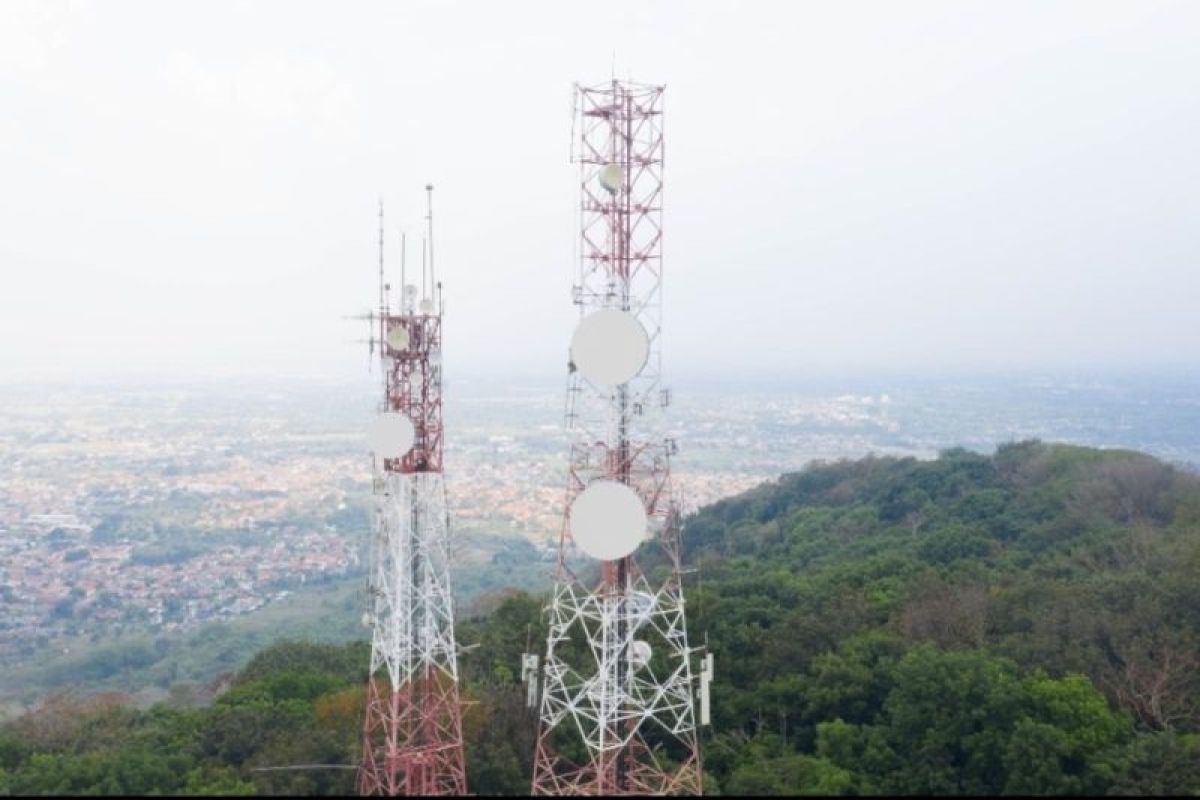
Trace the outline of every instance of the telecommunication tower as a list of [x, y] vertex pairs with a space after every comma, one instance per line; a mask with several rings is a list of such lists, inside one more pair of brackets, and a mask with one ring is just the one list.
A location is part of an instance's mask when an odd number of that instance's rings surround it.
[[[575, 86], [573, 157], [580, 169], [580, 258], [573, 296], [581, 317], [571, 341], [565, 422], [571, 435], [569, 475], [555, 584], [548, 608], [549, 632], [541, 674], [539, 721], [532, 785], [534, 795], [701, 794], [702, 776], [694, 699], [699, 688], [702, 724], [707, 722], [711, 658], [705, 659], [697, 687], [692, 664], [699, 650], [688, 646], [679, 548], [681, 504], [671, 485], [670, 458], [677, 446], [667, 434], [665, 413], [672, 397], [661, 379], [662, 301], [663, 87], [614, 80], [594, 87]], [[599, 563], [599, 580], [591, 580], [570, 566], [576, 548]], [[658, 554], [643, 573], [632, 554], [645, 542], [644, 554]], [[537, 679], [536, 656], [526, 655], [524, 672]]]
[[398, 310], [392, 307], [389, 284], [384, 283], [382, 205], [380, 211], [380, 302], [377, 324], [372, 326], [372, 353], [377, 346], [383, 374], [383, 401], [369, 431], [374, 465], [374, 515], [369, 564], [369, 609], [362, 620], [372, 631], [372, 648], [357, 790], [362, 795], [464, 795], [466, 788], [456, 644], [449, 577], [448, 517], [443, 468], [442, 371], [442, 295], [434, 273], [432, 238], [432, 186], [427, 186], [427, 230], [419, 286], [406, 284], [403, 263]]

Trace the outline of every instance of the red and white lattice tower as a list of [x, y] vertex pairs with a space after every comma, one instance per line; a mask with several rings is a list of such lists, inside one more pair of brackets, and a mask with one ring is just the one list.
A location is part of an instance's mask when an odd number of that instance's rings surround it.
[[380, 308], [372, 346], [380, 349], [385, 397], [370, 431], [375, 473], [373, 484], [374, 514], [369, 570], [369, 609], [363, 620], [372, 629], [372, 652], [357, 790], [362, 795], [461, 795], [466, 793], [457, 653], [449, 578], [448, 518], [443, 469], [442, 374], [442, 304], [440, 288], [433, 276], [431, 190], [428, 185], [429, 212], [428, 259], [423, 258], [421, 288], [402, 283], [398, 310], [391, 307], [380, 264]]
[[[571, 436], [569, 477], [555, 586], [547, 610], [550, 628], [541, 674], [542, 684], [532, 786], [534, 795], [701, 794], [702, 777], [695, 709], [694, 649], [688, 645], [679, 552], [680, 504], [671, 487], [670, 458], [676, 446], [666, 433], [665, 414], [671, 396], [661, 380], [663, 148], [663, 87], [615, 81], [593, 87], [576, 86], [574, 159], [580, 166], [581, 222], [579, 274], [573, 290], [581, 319], [571, 340], [566, 423]], [[573, 570], [575, 549], [599, 562], [599, 579], [586, 578], [593, 570]], [[646, 562], [656, 568], [644, 574], [633, 554], [637, 549]]]

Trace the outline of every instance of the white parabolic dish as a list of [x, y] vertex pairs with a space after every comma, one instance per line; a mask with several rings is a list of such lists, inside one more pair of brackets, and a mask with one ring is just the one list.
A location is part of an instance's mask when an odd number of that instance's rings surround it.
[[601, 169], [599, 176], [599, 181], [602, 187], [611, 194], [614, 194], [622, 187], [624, 176], [623, 168], [618, 164], [614, 163], [610, 163]]
[[599, 560], [617, 560], [632, 553], [645, 538], [647, 527], [647, 515], [641, 498], [628, 486], [612, 480], [599, 480], [592, 483], [576, 497], [570, 508], [569, 517], [572, 538], [584, 553]]
[[404, 327], [398, 326], [392, 329], [387, 335], [387, 343], [390, 348], [395, 351], [403, 351], [407, 349], [409, 344], [409, 336], [407, 331]]
[[628, 614], [634, 627], [639, 627], [648, 621], [654, 606], [654, 600], [653, 596], [645, 592], [634, 590], [626, 595]]
[[581, 320], [573, 335], [570, 349], [572, 361], [586, 379], [596, 384], [613, 386], [625, 383], [641, 372], [649, 356], [649, 339], [640, 322], [630, 313], [616, 309], [603, 309], [592, 313]]
[[652, 648], [650, 644], [643, 640], [634, 640], [630, 646], [630, 658], [634, 665], [640, 668], [649, 663], [652, 655]]
[[415, 434], [412, 422], [403, 414], [395, 413], [384, 413], [379, 415], [372, 421], [368, 433], [370, 448], [380, 458], [398, 458], [404, 455], [413, 445]]

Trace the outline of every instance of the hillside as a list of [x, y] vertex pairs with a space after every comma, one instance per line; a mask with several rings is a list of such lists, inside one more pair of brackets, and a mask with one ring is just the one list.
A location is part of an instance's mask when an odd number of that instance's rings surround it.
[[[1200, 479], [1137, 453], [1025, 442], [1001, 447], [992, 457], [954, 450], [933, 461], [881, 458], [817, 465], [704, 509], [689, 520], [685, 536], [688, 563], [698, 568], [689, 590], [692, 637], [717, 653], [713, 725], [704, 747], [712, 793], [957, 794], [961, 793], [1128, 794], [1200, 792], [1200, 607]], [[118, 696], [50, 698], [42, 712], [0, 727], [0, 792], [333, 793], [350, 789], [353, 770], [254, 771], [263, 766], [353, 763], [366, 659], [365, 646], [282, 642], [259, 653], [215, 702], [199, 707], [184, 693], [146, 711], [132, 709]], [[466, 692], [473, 699], [466, 720], [472, 790], [479, 794], [525, 792], [533, 725], [517, 681], [519, 652], [539, 635], [540, 599], [514, 592], [496, 601], [491, 613], [461, 623], [460, 640], [480, 645], [463, 659]]]
[[814, 467], [706, 509], [691, 521], [686, 539], [690, 561], [699, 567], [704, 586], [692, 596], [694, 636], [707, 637], [719, 660], [714, 736], [707, 747], [707, 765], [727, 789], [746, 792], [819, 790], [890, 793], [1048, 793], [1189, 790], [1200, 788], [1194, 734], [1200, 727], [1200, 610], [1193, 601], [1200, 586], [1200, 481], [1146, 455], [1028, 442], [1001, 447], [992, 458], [954, 450], [931, 462], [875, 458]]

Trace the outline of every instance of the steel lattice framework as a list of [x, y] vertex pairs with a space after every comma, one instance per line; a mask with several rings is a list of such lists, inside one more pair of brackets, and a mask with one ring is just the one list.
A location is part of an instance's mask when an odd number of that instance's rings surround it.
[[[456, 646], [449, 575], [448, 517], [443, 472], [442, 372], [442, 311], [440, 293], [417, 304], [414, 290], [402, 289], [399, 314], [390, 311], [381, 277], [381, 304], [376, 332], [384, 379], [383, 411], [403, 413], [414, 425], [414, 445], [401, 458], [375, 460], [374, 513], [369, 579], [370, 607], [366, 621], [372, 627], [372, 648], [360, 767], [356, 786], [361, 795], [464, 795], [466, 790]], [[396, 340], [406, 340], [405, 348], [392, 347]]]
[[[547, 795], [701, 794], [702, 776], [694, 703], [693, 650], [688, 644], [679, 551], [680, 499], [672, 491], [669, 462], [676, 445], [667, 435], [665, 415], [671, 396], [661, 380], [663, 152], [663, 87], [615, 81], [593, 87], [576, 86], [574, 160], [580, 165], [580, 259], [573, 299], [583, 317], [598, 310], [617, 309], [636, 317], [648, 334], [650, 355], [641, 373], [617, 387], [594, 386], [570, 365], [565, 421], [572, 437], [565, 509], [593, 480], [606, 479], [625, 483], [642, 498], [650, 521], [650, 540], [639, 552], [654, 559], [654, 574], [643, 573], [633, 555], [601, 564], [599, 583], [589, 583], [568, 565], [573, 546], [566, 512], [561, 532], [556, 584], [547, 610], [549, 624], [531, 793]], [[618, 165], [621, 186], [602, 187], [599, 174]], [[647, 662], [638, 656], [638, 647], [652, 654]]]

